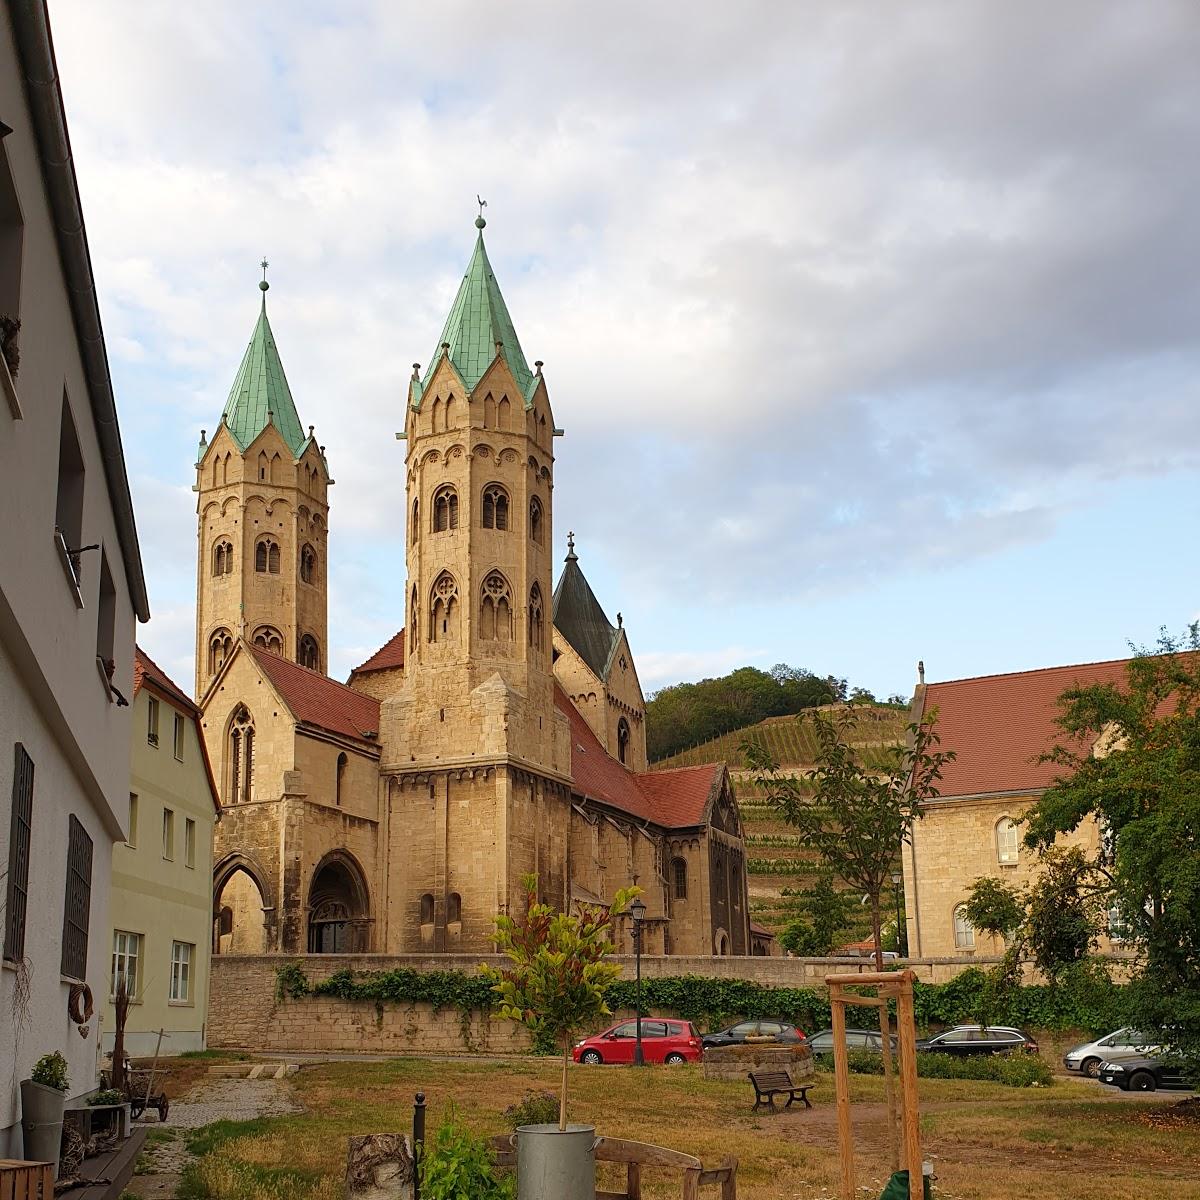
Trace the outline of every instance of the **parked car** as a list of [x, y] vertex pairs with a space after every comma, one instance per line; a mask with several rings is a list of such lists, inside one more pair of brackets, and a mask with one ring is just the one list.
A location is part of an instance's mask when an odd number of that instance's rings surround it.
[[1131, 1059], [1152, 1056], [1160, 1051], [1161, 1047], [1155, 1037], [1142, 1034], [1130, 1027], [1125, 1027], [1097, 1040], [1076, 1046], [1067, 1051], [1063, 1060], [1066, 1070], [1097, 1078], [1102, 1062], [1121, 1063]]
[[960, 1056], [1019, 1052], [1038, 1054], [1038, 1044], [1020, 1030], [1009, 1027], [981, 1027], [977, 1025], [960, 1025], [928, 1039], [918, 1040], [916, 1048], [918, 1052], [935, 1053], [946, 1053]]
[[[846, 1047], [851, 1050], [867, 1050], [882, 1051], [882, 1034], [878, 1029], [874, 1030], [846, 1029]], [[806, 1039], [814, 1054], [832, 1054], [834, 1040], [832, 1030], [825, 1029]], [[894, 1053], [898, 1045], [896, 1037], [892, 1034], [891, 1047]]]
[[[701, 1038], [694, 1025], [686, 1021], [648, 1017], [642, 1017], [641, 1032], [644, 1061], [648, 1063], [666, 1063], [671, 1065], [699, 1061], [702, 1055]], [[636, 1043], [636, 1021], [624, 1021], [601, 1033], [578, 1042], [573, 1051], [574, 1061], [587, 1064], [614, 1063], [633, 1063]]]
[[743, 1021], [725, 1030], [704, 1035], [702, 1039], [703, 1048], [741, 1044], [751, 1037], [771, 1037], [779, 1043], [795, 1043], [805, 1038], [804, 1032], [798, 1029], [792, 1024], [776, 1020]]
[[1181, 1066], [1166, 1063], [1159, 1057], [1135, 1057], [1119, 1062], [1105, 1062], [1101, 1064], [1098, 1074], [1100, 1082], [1129, 1091], [1153, 1091], [1159, 1089], [1192, 1090], [1192, 1085], [1186, 1081]]

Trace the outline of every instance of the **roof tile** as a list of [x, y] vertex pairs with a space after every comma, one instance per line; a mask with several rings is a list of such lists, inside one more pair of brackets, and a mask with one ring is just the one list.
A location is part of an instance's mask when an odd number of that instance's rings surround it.
[[370, 657], [351, 671], [351, 679], [358, 675], [383, 670], [403, 668], [405, 660], [405, 630], [403, 627]]

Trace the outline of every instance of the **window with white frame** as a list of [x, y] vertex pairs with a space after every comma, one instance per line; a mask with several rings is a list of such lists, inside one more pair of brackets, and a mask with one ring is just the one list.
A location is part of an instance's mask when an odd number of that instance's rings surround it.
[[126, 931], [114, 930], [112, 960], [112, 971], [110, 987], [110, 994], [115, 997], [119, 980], [123, 978], [127, 995], [131, 998], [136, 998], [138, 990], [138, 972], [142, 939], [140, 934]]
[[170, 988], [169, 1000], [174, 1003], [189, 1003], [191, 999], [191, 967], [194, 955], [194, 945], [173, 940], [172, 947]]
[[954, 909], [953, 917], [955, 949], [960, 950], [973, 949], [975, 944], [974, 929], [967, 917], [965, 905], [960, 905]]
[[1018, 858], [1018, 833], [1016, 825], [1011, 818], [1005, 816], [998, 821], [995, 827], [995, 835], [997, 859], [1000, 864], [1005, 865], [1017, 864]]
[[1131, 924], [1124, 914], [1119, 904], [1113, 904], [1107, 911], [1107, 928], [1109, 938], [1114, 942], [1123, 942], [1129, 939], [1132, 933], [1132, 928]]
[[196, 836], [196, 821], [190, 818], [185, 818], [185, 866], [189, 868], [195, 868]]
[[174, 811], [164, 807], [162, 825], [162, 854], [164, 859], [170, 861], [174, 859]]
[[176, 760], [182, 762], [184, 758], [184, 749], [185, 725], [183, 716], [175, 712], [174, 717], [173, 739], [174, 747], [174, 756]]

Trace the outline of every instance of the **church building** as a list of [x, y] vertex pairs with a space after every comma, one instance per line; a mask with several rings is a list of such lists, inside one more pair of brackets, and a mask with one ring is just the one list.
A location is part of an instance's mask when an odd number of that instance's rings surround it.
[[742, 825], [725, 764], [648, 772], [644, 700], [622, 617], [613, 626], [585, 578], [570, 536], [564, 570], [552, 586], [554, 419], [541, 361], [529, 368], [487, 256], [480, 216], [474, 252], [428, 368], [413, 367], [403, 414], [407, 529], [404, 627], [342, 684], [328, 676], [329, 461], [297, 413], [267, 316], [265, 279], [261, 311], [215, 434], [201, 439], [196, 463], [198, 504], [197, 695], [223, 806], [214, 852], [214, 950], [219, 953], [487, 952], [497, 913], [523, 907], [522, 876], [533, 874], [542, 899], [564, 909], [579, 901], [607, 901], [618, 888], [637, 883], [648, 907], [642, 949], [651, 954], [724, 955], [752, 952]]

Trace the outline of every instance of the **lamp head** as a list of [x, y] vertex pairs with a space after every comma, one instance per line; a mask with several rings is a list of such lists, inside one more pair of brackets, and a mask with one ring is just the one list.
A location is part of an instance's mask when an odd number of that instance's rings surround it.
[[629, 907], [632, 918], [636, 924], [640, 924], [644, 918], [646, 911], [646, 906], [639, 896], [632, 901]]

